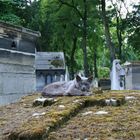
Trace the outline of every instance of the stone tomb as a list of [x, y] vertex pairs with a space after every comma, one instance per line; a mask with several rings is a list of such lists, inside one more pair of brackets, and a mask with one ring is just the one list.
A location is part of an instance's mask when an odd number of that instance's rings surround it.
[[13, 101], [27, 93], [35, 91], [36, 82], [35, 69], [35, 41], [40, 35], [40, 33], [25, 28], [12, 25], [7, 23], [1, 22], [0, 23], [0, 104], [4, 104], [9, 103]]
[[39, 91], [41, 91], [45, 85], [49, 84], [53, 82], [59, 81], [63, 81], [65, 80], [65, 76], [66, 72], [65, 65], [64, 55], [63, 52], [36, 52], [36, 62], [35, 60], [36, 64], [36, 89]]
[[124, 64], [125, 66], [125, 73], [126, 71], [125, 80], [125, 88], [129, 90], [140, 90], [140, 61], [134, 61], [132, 62], [128, 62]]

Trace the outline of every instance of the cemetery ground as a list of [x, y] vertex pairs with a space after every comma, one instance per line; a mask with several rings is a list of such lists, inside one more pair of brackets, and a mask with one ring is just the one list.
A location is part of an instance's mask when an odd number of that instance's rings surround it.
[[[36, 100], [34, 100], [42, 96], [38, 93], [23, 97], [19, 102], [10, 104], [6, 106], [0, 106], [0, 139], [5, 140], [71, 140], [75, 139], [80, 140], [126, 140], [140, 140], [140, 91], [125, 91], [94, 91], [92, 96], [76, 96], [56, 97], [53, 99], [49, 99], [43, 103]], [[43, 98], [39, 100], [45, 100]]]

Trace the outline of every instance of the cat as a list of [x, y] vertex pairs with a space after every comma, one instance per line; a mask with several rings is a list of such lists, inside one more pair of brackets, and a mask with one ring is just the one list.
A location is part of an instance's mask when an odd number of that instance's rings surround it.
[[42, 92], [42, 96], [68, 96], [66, 95], [73, 96], [79, 96], [83, 95], [83, 96], [85, 95], [86, 96], [90, 95], [90, 89], [93, 78], [92, 76], [88, 78], [84, 77], [80, 77], [79, 75], [76, 75], [75, 79], [67, 82], [63, 81], [64, 82], [55, 82], [48, 85], [43, 88]]

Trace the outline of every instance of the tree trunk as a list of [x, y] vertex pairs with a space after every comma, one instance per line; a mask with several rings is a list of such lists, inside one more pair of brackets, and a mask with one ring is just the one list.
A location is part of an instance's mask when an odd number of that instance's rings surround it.
[[119, 17], [117, 16], [116, 15], [117, 23], [117, 24], [116, 28], [117, 36], [119, 47], [119, 59], [123, 58], [122, 57], [122, 33], [120, 27]]
[[71, 77], [73, 80], [74, 76], [74, 69], [75, 65], [73, 64], [75, 64], [74, 57], [76, 51], [77, 43], [77, 37], [73, 37], [73, 47], [72, 48], [70, 61], [72, 61], [70, 63], [71, 67], [70, 65], [71, 71]]
[[97, 50], [95, 45], [94, 52], [94, 74], [95, 78], [98, 78], [98, 74], [97, 65]]
[[101, 0], [102, 10], [102, 15], [103, 21], [105, 32], [106, 41], [108, 48], [109, 46], [110, 56], [110, 61], [112, 65], [112, 62], [115, 58], [115, 48], [113, 42], [112, 43], [111, 38], [109, 28], [108, 20], [106, 14], [106, 9], [105, 11], [106, 4], [105, 0]]
[[89, 76], [89, 70], [87, 58], [87, 1], [85, 0], [83, 0], [84, 4], [84, 9], [83, 24], [83, 47], [82, 45], [83, 49], [84, 61], [84, 72], [86, 77]]

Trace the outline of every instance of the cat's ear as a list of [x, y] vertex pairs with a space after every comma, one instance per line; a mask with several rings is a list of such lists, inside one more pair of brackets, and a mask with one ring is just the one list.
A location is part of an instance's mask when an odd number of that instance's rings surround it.
[[87, 81], [91, 83], [93, 79], [93, 76], [89, 76], [91, 77], [88, 77]]
[[79, 82], [81, 81], [81, 77], [78, 75], [76, 75], [76, 81]]

